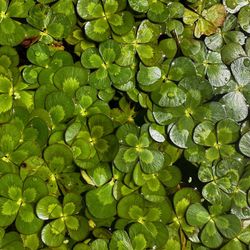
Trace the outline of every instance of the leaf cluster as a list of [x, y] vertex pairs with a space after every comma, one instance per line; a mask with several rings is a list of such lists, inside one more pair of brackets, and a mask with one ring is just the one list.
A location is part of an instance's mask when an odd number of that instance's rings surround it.
[[0, 0], [0, 249], [35, 250], [39, 249], [72, 250], [135, 250], [154, 249], [165, 250], [248, 249], [250, 242], [250, 127], [249, 115], [250, 93], [250, 13], [249, 0], [189, 0], [185, 1], [169, 0]]

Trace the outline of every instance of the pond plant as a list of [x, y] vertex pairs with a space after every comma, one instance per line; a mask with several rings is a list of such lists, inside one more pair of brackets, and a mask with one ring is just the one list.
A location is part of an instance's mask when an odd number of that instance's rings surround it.
[[42, 250], [141, 250], [148, 249], [171, 250], [248, 250], [250, 243], [250, 125], [249, 115], [250, 93], [250, 0], [244, 0], [49, 0], [0, 0], [0, 250]]

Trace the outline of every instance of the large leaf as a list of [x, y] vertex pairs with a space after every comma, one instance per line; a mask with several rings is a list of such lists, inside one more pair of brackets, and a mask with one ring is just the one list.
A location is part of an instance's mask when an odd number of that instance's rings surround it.
[[179, 106], [185, 102], [186, 98], [185, 92], [180, 88], [177, 86], [172, 82], [169, 81], [167, 82], [161, 86], [161, 88], [153, 92], [152, 93], [151, 97], [153, 101], [154, 102], [160, 106], [163, 107], [175, 107]]
[[249, 84], [250, 68], [250, 58], [248, 57], [243, 57], [236, 59], [231, 65], [231, 69], [234, 76], [236, 80], [239, 84], [240, 85], [244, 85]]
[[116, 213], [116, 202], [112, 194], [112, 191], [114, 183], [112, 181], [102, 186], [90, 191], [86, 194], [86, 204], [91, 214], [97, 218], [101, 218], [103, 219], [111, 217], [115, 215]]
[[125, 230], [116, 230], [112, 236], [109, 247], [110, 247], [111, 250], [119, 249], [124, 250], [132, 250], [133, 248], [129, 237]]
[[219, 234], [217, 230], [213, 221], [209, 221], [206, 225], [202, 231], [201, 236], [201, 240], [204, 245], [210, 248], [217, 248], [222, 244], [223, 240], [222, 236]]
[[209, 121], [205, 121], [199, 124], [195, 127], [193, 136], [194, 142], [200, 145], [207, 146], [214, 146], [214, 145], [216, 142], [216, 137], [213, 123]]
[[186, 215], [187, 221], [190, 225], [197, 226], [201, 227], [209, 221], [210, 217], [209, 213], [207, 211], [200, 203], [195, 203], [197, 204], [192, 204], [188, 209]]
[[250, 132], [248, 132], [244, 134], [241, 138], [239, 143], [239, 147], [241, 152], [248, 157], [250, 157]]

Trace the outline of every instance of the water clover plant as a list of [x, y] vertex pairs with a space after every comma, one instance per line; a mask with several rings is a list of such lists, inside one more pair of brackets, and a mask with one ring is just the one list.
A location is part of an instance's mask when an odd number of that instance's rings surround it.
[[249, 114], [250, 96], [250, 13], [249, 0], [96, 0], [0, 0], [0, 249], [35, 250], [157, 250], [208, 250], [212, 249], [231, 250], [247, 250], [250, 244], [250, 126]]

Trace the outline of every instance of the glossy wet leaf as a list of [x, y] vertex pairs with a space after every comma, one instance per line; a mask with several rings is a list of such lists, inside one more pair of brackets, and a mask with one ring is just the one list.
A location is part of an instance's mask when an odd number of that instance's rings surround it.
[[140, 69], [137, 76], [138, 82], [142, 85], [149, 85], [153, 84], [161, 78], [161, 70], [157, 67], [145, 67], [142, 63], [140, 66]]
[[213, 146], [216, 142], [216, 138], [215, 134], [214, 127], [213, 123], [209, 121], [205, 121], [197, 125], [197, 126], [194, 130], [193, 138], [195, 143], [206, 146]]
[[249, 16], [250, 10], [249, 6], [244, 6], [240, 11], [238, 15], [238, 20], [240, 25], [242, 29], [248, 33], [250, 33], [250, 25]]
[[154, 92], [152, 92], [151, 98], [155, 103], [162, 107], [175, 107], [179, 106], [185, 102], [186, 98], [186, 96], [183, 90], [179, 88], [174, 83], [169, 81], [170, 82], [167, 82]]
[[118, 249], [125, 250], [125, 249], [132, 250], [133, 248], [131, 242], [127, 233], [125, 233], [127, 232], [122, 230], [118, 230], [116, 231], [115, 231], [112, 237], [110, 244], [110, 249], [112, 250], [117, 249], [118, 246], [120, 248]]
[[250, 132], [248, 132], [244, 134], [241, 138], [239, 143], [239, 147], [242, 153], [247, 156], [250, 157], [250, 146], [249, 148], [250, 142]]

